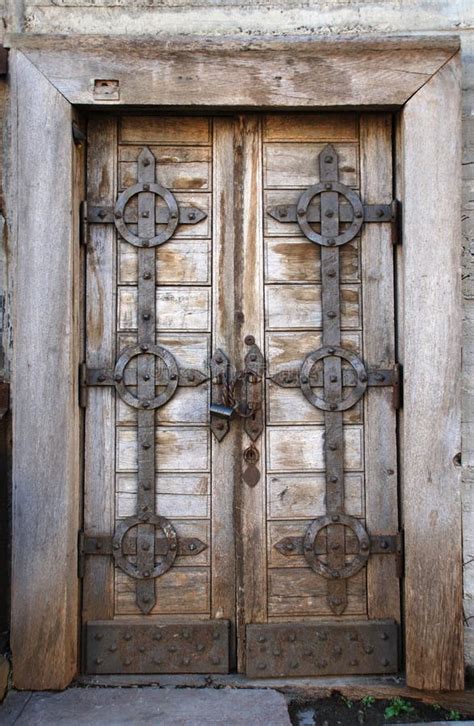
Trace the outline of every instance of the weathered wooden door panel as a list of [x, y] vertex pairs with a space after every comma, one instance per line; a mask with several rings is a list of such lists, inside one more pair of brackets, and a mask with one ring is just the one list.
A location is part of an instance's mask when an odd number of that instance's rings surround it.
[[[84, 614], [87, 669], [91, 672], [223, 672], [229, 667], [257, 676], [396, 671], [399, 611], [396, 413], [392, 401], [395, 359], [392, 223], [391, 117], [380, 114], [251, 115], [234, 118], [135, 116], [91, 118], [89, 129], [86, 382], [88, 386], [86, 421], [84, 538]], [[208, 413], [216, 381], [209, 364], [221, 350], [230, 361], [230, 379], [238, 378], [256, 344], [265, 362], [255, 381], [263, 386], [264, 398], [249, 419], [218, 420]], [[244, 390], [240, 382], [228, 388], [225, 399], [237, 404]], [[153, 397], [175, 386], [169, 400], [153, 409]], [[163, 359], [149, 354], [158, 347], [172, 362], [167, 368]], [[251, 433], [254, 416], [262, 419], [264, 430]], [[116, 367], [125, 350], [131, 360], [123, 370]], [[337, 406], [340, 396], [353, 398], [352, 405]], [[312, 354], [306, 377], [301, 365]], [[129, 526], [122, 540], [115, 534]]]

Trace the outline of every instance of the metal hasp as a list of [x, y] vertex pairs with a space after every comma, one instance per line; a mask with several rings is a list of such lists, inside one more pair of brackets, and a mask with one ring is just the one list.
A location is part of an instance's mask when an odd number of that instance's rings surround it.
[[143, 674], [164, 673], [168, 674], [185, 673], [227, 673], [229, 665], [228, 661], [229, 645], [229, 622], [224, 620], [183, 623], [160, 624], [156, 623], [140, 623], [136, 621], [92, 621], [86, 625], [86, 665], [88, 674]]
[[[325, 428], [326, 514], [313, 520], [300, 538], [285, 538], [274, 545], [281, 553], [289, 556], [300, 552], [312, 569], [327, 580], [327, 598], [330, 609], [337, 615], [341, 615], [347, 607], [347, 579], [353, 576], [365, 566], [371, 553], [393, 552], [393, 548], [388, 546], [376, 549], [376, 544], [368, 534], [362, 521], [344, 512], [344, 456], [343, 411], [353, 407], [364, 395], [369, 385], [391, 385], [398, 391], [399, 378], [397, 365], [391, 370], [370, 370], [356, 354], [341, 345], [340, 257], [339, 248], [351, 240], [359, 233], [364, 222], [379, 222], [392, 220], [392, 205], [365, 205], [354, 191], [338, 181], [339, 173], [337, 152], [328, 144], [319, 155], [320, 181], [301, 194], [296, 206], [271, 208], [268, 213], [281, 222], [296, 220], [306, 238], [320, 246], [321, 256], [322, 318], [322, 347], [308, 353], [299, 369], [279, 371], [271, 380], [283, 387], [300, 387], [304, 396], [314, 407], [323, 411]], [[383, 537], [386, 544], [393, 541], [393, 533]], [[320, 233], [311, 226], [312, 222], [320, 222]], [[364, 665], [364, 672], [384, 672], [383, 669], [372, 671]], [[310, 206], [316, 197], [320, 200], [317, 207]], [[316, 393], [314, 387], [323, 388], [322, 393]], [[302, 673], [295, 667], [295, 674]], [[362, 672], [349, 670], [344, 672]]]
[[253, 336], [247, 336], [246, 343], [249, 347], [248, 351], [245, 356], [243, 370], [239, 371], [235, 370], [226, 354], [220, 349], [216, 350], [210, 361], [210, 365], [212, 384], [211, 389], [210, 422], [211, 430], [218, 441], [222, 440], [229, 431], [231, 418], [242, 418], [244, 422], [244, 430], [253, 442], [257, 440], [263, 431], [263, 412], [262, 408], [264, 377], [264, 359], [259, 347], [255, 343]]
[[[172, 353], [156, 343], [156, 247], [164, 243], [172, 237], [180, 221], [178, 205], [172, 193], [155, 182], [156, 159], [148, 147], [144, 147], [138, 157], [138, 183], [120, 194], [116, 203], [113, 219], [119, 233], [124, 240], [138, 248], [138, 332], [137, 343], [122, 350], [113, 369], [81, 369], [83, 391], [87, 386], [114, 385], [119, 396], [128, 405], [137, 410], [138, 430], [138, 485], [136, 514], [119, 522], [112, 538], [96, 538], [95, 548], [88, 546], [87, 532], [83, 539], [83, 554], [113, 556], [117, 566], [136, 581], [136, 603], [142, 613], [149, 614], [156, 602], [155, 580], [170, 569], [179, 553], [185, 551], [189, 555], [198, 555], [207, 545], [199, 540], [181, 540], [170, 520], [156, 512], [156, 466], [155, 411], [171, 399], [179, 386], [196, 386], [208, 379], [204, 373], [193, 369], [180, 369]], [[132, 233], [126, 225], [126, 206], [133, 196], [137, 196], [136, 212], [137, 234]], [[161, 212], [157, 216], [155, 195], [165, 202], [167, 209], [166, 220]], [[165, 230], [156, 231], [157, 224], [166, 224]], [[89, 208], [88, 217], [90, 222], [95, 222]], [[128, 386], [135, 386], [133, 394]], [[133, 360], [135, 367], [129, 365]]]
[[247, 676], [259, 678], [271, 677], [360, 674], [385, 674], [398, 672], [398, 626], [390, 621], [367, 622], [367, 621], [347, 623], [295, 623], [248, 625], [246, 629]]

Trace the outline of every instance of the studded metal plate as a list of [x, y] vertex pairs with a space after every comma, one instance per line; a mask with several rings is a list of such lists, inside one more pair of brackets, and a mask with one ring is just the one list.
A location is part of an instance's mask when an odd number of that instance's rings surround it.
[[394, 673], [398, 671], [398, 626], [390, 621], [373, 621], [367, 622], [353, 621], [340, 623], [255, 624], [247, 626], [246, 663], [246, 672], [249, 677], [257, 678], [302, 676]]
[[90, 621], [86, 627], [86, 670], [88, 674], [114, 674], [121, 673], [146, 674], [161, 673], [165, 674], [190, 673], [227, 673], [229, 669], [228, 655], [229, 651], [229, 622], [221, 620], [196, 623], [172, 623], [162, 624], [154, 622], [141, 623], [134, 621]]

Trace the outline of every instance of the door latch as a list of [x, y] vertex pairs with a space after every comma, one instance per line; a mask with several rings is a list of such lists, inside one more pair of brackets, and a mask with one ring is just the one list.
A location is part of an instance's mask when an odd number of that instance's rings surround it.
[[245, 357], [243, 370], [239, 371], [233, 368], [227, 355], [220, 349], [216, 350], [210, 361], [211, 375], [212, 379], [210, 411], [211, 417], [210, 427], [215, 437], [220, 441], [224, 438], [230, 429], [230, 421], [236, 418], [241, 418], [244, 422], [244, 429], [253, 442], [261, 435], [263, 428], [263, 414], [262, 409], [264, 377], [264, 361], [263, 356], [259, 348], [255, 343], [253, 336], [247, 336], [246, 340], [249, 349]]

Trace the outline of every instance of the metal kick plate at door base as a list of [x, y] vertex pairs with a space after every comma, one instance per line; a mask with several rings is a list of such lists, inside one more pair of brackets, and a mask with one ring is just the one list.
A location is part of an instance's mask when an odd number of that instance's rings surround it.
[[253, 678], [318, 676], [360, 674], [385, 674], [398, 672], [398, 626], [392, 621], [349, 621], [336, 623], [323, 622], [316, 624], [307, 623], [255, 624], [247, 626], [246, 675]]
[[227, 673], [229, 669], [229, 621], [219, 620], [188, 623], [168, 623], [125, 621], [91, 621], [86, 626], [86, 673], [91, 674], [154, 674]]

